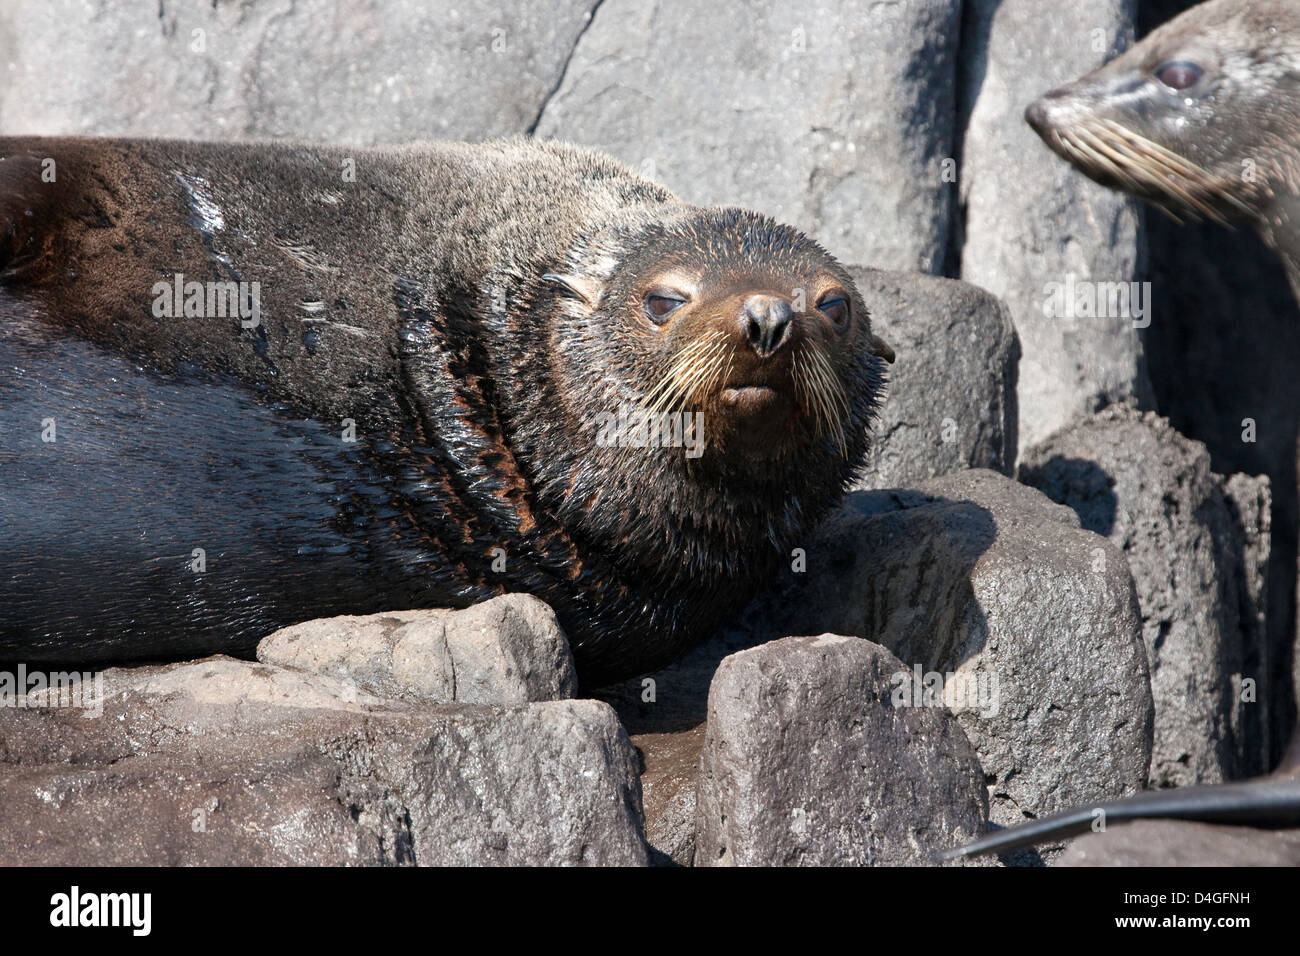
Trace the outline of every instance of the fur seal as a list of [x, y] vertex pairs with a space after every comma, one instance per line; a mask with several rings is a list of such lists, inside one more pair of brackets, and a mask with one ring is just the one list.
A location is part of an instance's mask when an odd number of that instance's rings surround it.
[[569, 636], [580, 678], [588, 687], [660, 667], [738, 612], [842, 494], [864, 457], [888, 352], [847, 272], [821, 246], [796, 230], [744, 209], [691, 206], [602, 154], [529, 140], [366, 149], [105, 139], [0, 138], [0, 526], [0, 659], [122, 661], [247, 652], [276, 627], [320, 616], [430, 606], [463, 606], [509, 590], [532, 592], [551, 604]]
[[[1293, 290], [1300, 299], [1300, 5], [1288, 0], [1211, 0], [1164, 24], [1124, 54], [1089, 75], [1049, 93], [1029, 106], [1025, 118], [1050, 148], [1100, 184], [1144, 198], [1175, 218], [1205, 218], [1224, 223], [1247, 220], [1284, 261]], [[1276, 827], [1300, 825], [1300, 734], [1294, 735], [1286, 757], [1272, 776], [1252, 781], [1146, 792], [1127, 799], [1061, 813], [992, 834], [946, 855], [950, 858], [1008, 851], [1088, 831], [1101, 811], [1107, 823], [1152, 817]]]

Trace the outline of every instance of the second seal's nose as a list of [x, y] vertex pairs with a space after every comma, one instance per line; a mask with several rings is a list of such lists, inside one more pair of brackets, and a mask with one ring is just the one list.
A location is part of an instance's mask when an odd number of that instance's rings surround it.
[[766, 357], [781, 347], [787, 339], [793, 313], [792, 305], [782, 298], [758, 294], [749, 297], [744, 304], [741, 320], [743, 329], [749, 344], [760, 356]]
[[1042, 98], [1031, 103], [1026, 109], [1024, 116], [1027, 123], [1037, 132], [1041, 135], [1047, 131], [1048, 125], [1048, 116], [1047, 105]]
[[1061, 126], [1064, 121], [1068, 120], [1070, 111], [1071, 88], [1063, 87], [1050, 91], [1028, 105], [1024, 114], [1024, 120], [1044, 139], [1053, 129]]

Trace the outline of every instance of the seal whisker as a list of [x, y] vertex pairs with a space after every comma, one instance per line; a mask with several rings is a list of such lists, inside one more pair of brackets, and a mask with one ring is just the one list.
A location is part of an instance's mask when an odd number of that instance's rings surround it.
[[1166, 197], [1183, 200], [1178, 207], [1188, 213], [1194, 219], [1199, 219], [1199, 207], [1194, 199], [1189, 195], [1170, 177], [1184, 175], [1179, 170], [1171, 168], [1155, 156], [1142, 151], [1139, 145], [1126, 138], [1102, 139], [1097, 137], [1099, 147], [1104, 143], [1122, 159], [1125, 171], [1140, 175], [1140, 179], [1124, 176], [1119, 178], [1136, 194], [1149, 195], [1153, 192], [1152, 202], [1166, 215], [1179, 225], [1185, 220], [1175, 212]]
[[[1191, 189], [1227, 203], [1248, 216], [1256, 215], [1256, 210], [1237, 196], [1209, 171], [1170, 149], [1108, 118], [1103, 118], [1090, 124], [1094, 130], [1099, 127], [1105, 130], [1113, 142], [1121, 142], [1137, 153], [1135, 159], [1157, 165], [1186, 181]], [[1226, 224], [1226, 218], [1206, 200], [1196, 196], [1190, 201], [1209, 217]]]
[[818, 435], [831, 433], [841, 454], [846, 454], [847, 444], [842, 422], [848, 414], [847, 398], [824, 350], [817, 344], [811, 343], [805, 351], [808, 363], [807, 385], [815, 407], [814, 414]]
[[655, 408], [656, 414], [679, 409], [694, 399], [700, 382], [707, 376], [712, 365], [719, 356], [723, 345], [720, 340], [714, 340], [704, 349], [676, 368], [672, 381], [672, 386], [658, 401]]
[[641, 403], [652, 413], [658, 414], [672, 406], [682, 397], [684, 383], [689, 380], [692, 370], [708, 352], [720, 343], [722, 336], [717, 332], [698, 338], [675, 356], [666, 373]]
[[683, 402], [693, 401], [697, 393], [721, 363], [725, 346], [725, 337], [716, 335], [712, 340], [708, 349], [695, 358], [687, 372], [681, 378], [678, 393]]
[[[1164, 153], [1152, 148], [1156, 145], [1142, 138], [1128, 138], [1112, 141], [1129, 155], [1130, 167], [1143, 173], [1146, 185], [1181, 199], [1186, 208], [1226, 226], [1226, 220], [1212, 205], [1194, 192], [1196, 188], [1203, 188], [1202, 177], [1196, 167], [1189, 168], [1184, 164], [1172, 164]], [[1088, 135], [1096, 141], [1099, 137], [1089, 130]]]
[[1087, 129], [1081, 129], [1080, 134], [1086, 137], [1092, 147], [1099, 151], [1109, 160], [1109, 167], [1116, 177], [1133, 191], [1139, 191], [1143, 185], [1135, 175], [1141, 172], [1141, 168], [1134, 166], [1133, 161], [1135, 157], [1119, 148], [1119, 144], [1109, 141]]
[[[1173, 196], [1181, 201], [1184, 207], [1190, 212], [1223, 222], [1217, 212], [1183, 185], [1180, 179], [1186, 179], [1185, 173], [1164, 164], [1159, 156], [1143, 149], [1141, 143], [1124, 140], [1110, 140], [1113, 145], [1109, 146], [1092, 129], [1079, 129], [1079, 134], [1088, 144], [1119, 158], [1103, 164], [1119, 179], [1141, 193], [1145, 187]], [[1129, 170], [1142, 176], [1139, 182], [1129, 175]], [[1090, 148], [1089, 155], [1096, 156], [1096, 152]]]

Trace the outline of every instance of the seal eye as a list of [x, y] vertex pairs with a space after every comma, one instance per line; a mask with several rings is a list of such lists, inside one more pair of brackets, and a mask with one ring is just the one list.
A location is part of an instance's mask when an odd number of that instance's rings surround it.
[[683, 304], [684, 300], [670, 295], [658, 293], [651, 293], [644, 299], [644, 308], [648, 316], [657, 324], [662, 324], [679, 307]]
[[1197, 84], [1204, 75], [1204, 70], [1196, 64], [1184, 61], [1173, 61], [1161, 65], [1155, 72], [1155, 76], [1162, 84], [1171, 89], [1180, 91], [1188, 89]]
[[818, 309], [838, 328], [842, 328], [847, 324], [850, 313], [850, 306], [846, 297], [839, 293], [831, 293], [819, 302]]

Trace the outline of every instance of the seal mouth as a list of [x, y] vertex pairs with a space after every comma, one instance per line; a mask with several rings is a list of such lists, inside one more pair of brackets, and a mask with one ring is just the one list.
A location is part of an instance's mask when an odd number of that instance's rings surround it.
[[1051, 95], [1031, 105], [1025, 116], [1030, 124], [1050, 148], [1100, 184], [1147, 199], [1176, 221], [1181, 222], [1180, 213], [1194, 220], [1204, 218], [1226, 225], [1233, 216], [1255, 217], [1257, 211], [1233, 192], [1234, 185], [1176, 152], [1111, 119], [1084, 115], [1068, 123], [1056, 123], [1047, 104], [1056, 97]]
[[753, 384], [751, 385], [729, 385], [723, 388], [719, 397], [726, 404], [742, 415], [747, 415], [767, 412], [789, 402], [789, 396], [767, 384]]
[[830, 435], [841, 453], [847, 453], [846, 426], [852, 415], [847, 393], [824, 347], [805, 339], [799, 348], [783, 353], [781, 359], [754, 363], [739, 346], [734, 345], [726, 331], [720, 329], [698, 336], [674, 355], [642, 403], [650, 415], [709, 406], [742, 432], [771, 432], [781, 422], [788, 426], [795, 415], [807, 419], [815, 436]]

